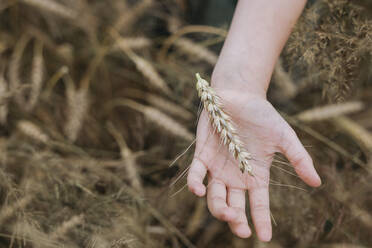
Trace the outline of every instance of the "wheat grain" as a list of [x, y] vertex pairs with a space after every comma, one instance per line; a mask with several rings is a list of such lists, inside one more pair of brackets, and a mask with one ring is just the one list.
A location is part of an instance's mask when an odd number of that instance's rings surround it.
[[190, 55], [194, 58], [197, 58], [205, 61], [214, 66], [217, 62], [218, 58], [216, 54], [210, 51], [206, 48], [205, 47], [198, 44], [189, 39], [185, 38], [179, 38], [174, 44], [177, 48], [186, 53]]
[[84, 215], [82, 214], [80, 215], [76, 215], [70, 218], [69, 220], [65, 221], [58, 227], [49, 235], [48, 236], [52, 239], [56, 239], [61, 238], [71, 229], [80, 224], [84, 221]]
[[300, 120], [305, 122], [316, 121], [326, 120], [329, 119], [339, 116], [355, 112], [362, 110], [364, 107], [363, 103], [359, 101], [355, 101], [353, 102], [349, 102], [337, 104], [332, 104], [303, 111], [295, 116]]
[[17, 123], [17, 127], [20, 132], [38, 142], [46, 144], [49, 140], [49, 138], [38, 126], [31, 122], [26, 120], [22, 120]]
[[232, 120], [229, 115], [224, 112], [222, 104], [220, 99], [215, 92], [209, 85], [209, 84], [206, 80], [202, 79], [198, 72], [196, 75], [197, 80], [196, 87], [200, 98], [203, 104], [205, 111], [209, 114], [210, 122], [214, 129], [214, 131], [218, 133], [223, 145], [227, 146], [229, 151], [233, 156], [239, 163], [239, 168], [242, 173], [247, 172], [253, 176], [252, 167], [249, 162], [252, 158], [251, 154], [245, 150], [244, 145], [237, 133], [236, 129], [233, 124]]
[[89, 109], [89, 104], [88, 89], [83, 89], [77, 90], [72, 86], [68, 88], [66, 95], [67, 95], [68, 112], [67, 121], [64, 127], [65, 134], [71, 142], [75, 142], [81, 129], [83, 123], [86, 115]]
[[194, 135], [186, 129], [186, 128], [176, 121], [162, 112], [154, 108], [140, 104], [134, 101], [126, 99], [115, 99], [110, 103], [110, 107], [121, 106], [126, 106], [136, 110], [142, 113], [151, 121], [168, 131], [172, 134], [176, 136], [180, 137], [186, 140], [190, 141], [194, 139]]
[[43, 47], [42, 43], [39, 41], [35, 41], [34, 54], [32, 66], [31, 80], [31, 90], [27, 105], [25, 106], [26, 111], [30, 111], [34, 108], [38, 101], [40, 94], [42, 86], [44, 74], [44, 64], [42, 51]]

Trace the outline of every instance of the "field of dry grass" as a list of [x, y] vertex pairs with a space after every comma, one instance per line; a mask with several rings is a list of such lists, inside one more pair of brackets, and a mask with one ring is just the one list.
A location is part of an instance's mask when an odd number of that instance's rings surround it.
[[173, 167], [168, 167], [194, 140], [199, 105], [194, 76], [197, 71], [209, 76], [218, 57], [215, 47], [222, 43], [227, 29], [186, 24], [185, 17], [189, 11], [187, 0], [48, 0], [0, 0], [0, 247], [85, 247], [89, 248], [118, 247], [331, 247], [372, 247], [372, 188], [370, 183], [372, 168], [372, 9], [368, 1], [318, 0], [308, 6], [296, 27], [275, 69], [268, 98], [296, 130], [312, 156], [323, 181], [322, 188], [309, 189], [295, 176], [283, 157], [271, 167], [274, 182], [270, 189], [271, 210], [275, 222], [273, 240], [269, 244], [259, 243], [255, 237], [245, 240], [234, 238], [227, 225], [214, 219], [207, 210], [205, 201], [188, 193], [184, 176], [193, 154], [193, 147], [177, 160]]

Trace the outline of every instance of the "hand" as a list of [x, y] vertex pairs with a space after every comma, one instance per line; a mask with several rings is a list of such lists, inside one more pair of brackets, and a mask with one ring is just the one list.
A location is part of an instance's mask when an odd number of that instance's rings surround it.
[[[214, 133], [209, 121], [207, 113], [202, 111], [198, 125], [195, 155], [189, 171], [187, 181], [190, 191], [199, 196], [204, 196], [207, 192], [207, 201], [210, 212], [217, 218], [228, 223], [233, 233], [240, 237], [245, 238], [251, 236], [251, 231], [248, 225], [245, 208], [245, 191], [248, 190], [252, 219], [259, 239], [263, 241], [270, 241], [272, 234], [269, 201], [269, 190], [270, 166], [275, 152], [282, 152], [289, 160], [302, 180], [311, 186], [318, 187], [321, 183], [320, 179], [313, 166], [312, 160], [293, 130], [268, 101], [262, 95], [249, 93], [243, 90], [235, 90], [231, 86], [228, 90], [216, 89], [217, 94], [221, 97], [225, 112], [229, 113], [247, 150], [253, 157], [252, 163], [254, 177], [246, 173], [242, 174], [238, 167], [238, 163], [221, 143], [218, 134]], [[208, 187], [202, 183], [208, 171]]]

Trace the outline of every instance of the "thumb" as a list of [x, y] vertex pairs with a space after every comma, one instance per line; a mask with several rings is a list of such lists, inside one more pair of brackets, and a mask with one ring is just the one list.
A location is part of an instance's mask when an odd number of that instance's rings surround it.
[[281, 142], [280, 147], [281, 152], [285, 155], [293, 166], [295, 170], [298, 175], [304, 182], [313, 187], [317, 187], [321, 185], [321, 180], [314, 167], [312, 158], [310, 156], [300, 141], [295, 132], [292, 128], [288, 126], [288, 131], [284, 135]]

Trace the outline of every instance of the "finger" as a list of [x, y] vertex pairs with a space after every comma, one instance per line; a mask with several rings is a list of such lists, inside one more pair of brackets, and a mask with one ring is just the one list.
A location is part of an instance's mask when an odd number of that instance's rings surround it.
[[229, 222], [230, 229], [231, 229], [233, 233], [242, 238], [247, 238], [251, 235], [251, 231], [249, 227], [246, 215], [245, 207], [246, 203], [245, 198], [245, 191], [240, 189], [228, 189], [228, 195], [227, 199], [228, 201], [228, 206], [232, 208], [236, 211], [237, 215], [237, 218], [231, 222]]
[[281, 150], [288, 159], [295, 169], [300, 178], [306, 183], [311, 186], [316, 187], [321, 186], [321, 180], [314, 167], [312, 159], [298, 138], [295, 132], [290, 127], [290, 131], [285, 136], [281, 145]]
[[189, 170], [187, 179], [187, 183], [190, 191], [197, 195], [201, 197], [205, 195], [206, 191], [206, 187], [203, 183], [203, 181], [207, 172], [207, 168], [206, 167], [199, 159], [195, 158], [194, 158]]
[[256, 231], [258, 238], [262, 241], [267, 242], [271, 240], [272, 234], [272, 230], [270, 214], [269, 201], [269, 192], [267, 187], [261, 187], [259, 188], [254, 188], [249, 190], [249, 197], [251, 212], [251, 214]]
[[237, 216], [235, 211], [227, 206], [226, 197], [226, 187], [224, 183], [218, 180], [212, 179], [209, 186], [208, 187], [207, 199], [208, 207], [212, 215], [221, 220], [229, 222], [235, 219]]

